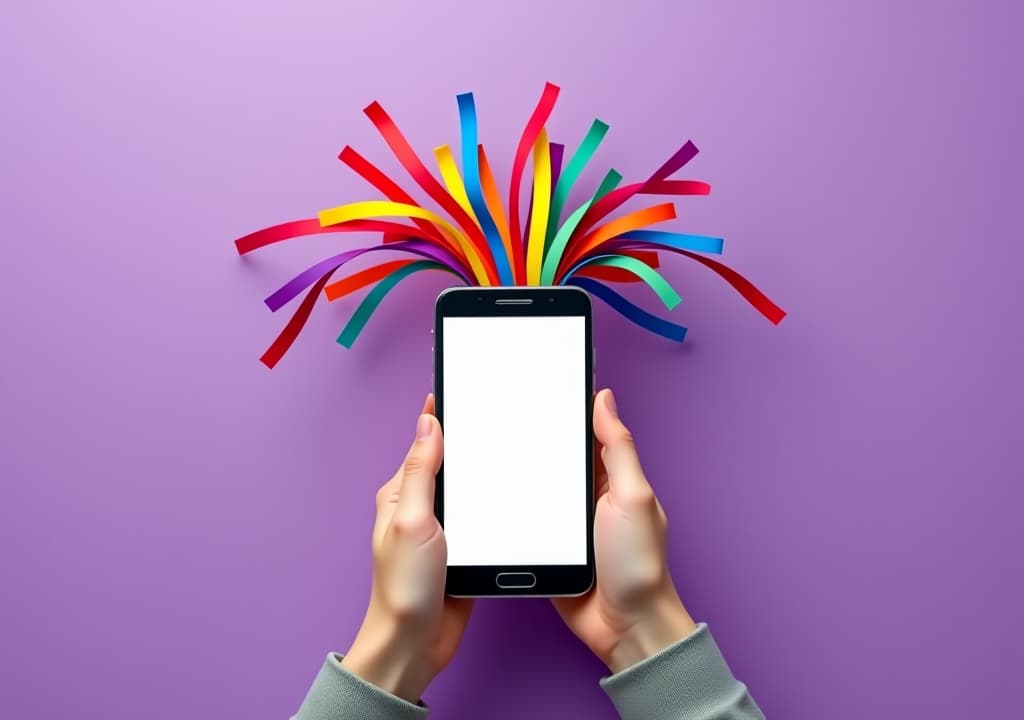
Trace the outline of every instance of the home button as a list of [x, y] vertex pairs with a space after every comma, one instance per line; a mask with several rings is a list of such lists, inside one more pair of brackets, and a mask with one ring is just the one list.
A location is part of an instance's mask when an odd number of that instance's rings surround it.
[[525, 572], [506, 572], [504, 573], [499, 573], [496, 578], [496, 584], [503, 589], [527, 589], [536, 586], [536, 577], [533, 573]]

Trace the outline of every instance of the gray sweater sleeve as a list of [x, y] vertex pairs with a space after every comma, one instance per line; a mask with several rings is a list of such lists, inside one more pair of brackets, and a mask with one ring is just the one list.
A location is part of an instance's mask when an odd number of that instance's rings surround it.
[[343, 668], [340, 663], [340, 656], [330, 652], [308, 692], [298, 712], [291, 720], [420, 720], [427, 717], [429, 711], [423, 704], [416, 705], [389, 693], [365, 681]]
[[[734, 679], [706, 626], [702, 623], [694, 633], [660, 652], [621, 672], [601, 680], [600, 684], [612, 700], [623, 720], [765, 720], [743, 684]], [[341, 667], [338, 657], [332, 653], [327, 658], [294, 720], [415, 720], [427, 717], [427, 708], [398, 698], [358, 678]]]
[[616, 674], [601, 680], [600, 684], [612, 700], [623, 720], [765, 720], [763, 715], [744, 685], [734, 678], [706, 625], [701, 623], [692, 634], [652, 656]]

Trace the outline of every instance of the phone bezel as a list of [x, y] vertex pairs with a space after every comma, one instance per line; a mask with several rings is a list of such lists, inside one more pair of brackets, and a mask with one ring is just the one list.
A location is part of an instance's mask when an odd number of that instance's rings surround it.
[[[592, 411], [594, 373], [593, 364], [592, 316], [590, 299], [585, 291], [572, 287], [492, 287], [449, 288], [439, 295], [435, 304], [434, 353], [434, 376], [436, 415], [444, 428], [443, 350], [444, 344], [443, 317], [507, 317], [582, 316], [585, 324], [585, 370], [584, 374], [585, 432], [585, 476], [580, 480], [585, 483], [587, 564], [583, 565], [529, 565], [447, 566], [446, 591], [449, 595], [470, 597], [505, 596], [575, 596], [587, 593], [594, 581], [594, 474]], [[497, 576], [503, 573], [531, 573], [536, 579], [536, 584], [529, 588], [502, 588], [497, 583]], [[436, 476], [435, 513], [443, 528], [444, 522], [444, 464]], [[496, 300], [531, 300], [529, 304], [496, 304]]]

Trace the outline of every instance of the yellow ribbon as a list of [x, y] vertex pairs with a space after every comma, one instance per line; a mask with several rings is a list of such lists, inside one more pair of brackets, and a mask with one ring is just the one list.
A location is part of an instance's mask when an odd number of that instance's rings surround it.
[[476, 249], [470, 241], [465, 237], [451, 224], [436, 214], [419, 206], [389, 201], [362, 201], [319, 211], [318, 215], [321, 227], [325, 227], [353, 220], [369, 219], [375, 217], [400, 217], [425, 219], [434, 224], [463, 251], [480, 286], [490, 286], [490, 281]]
[[443, 145], [433, 149], [445, 185], [450, 194], [475, 222], [479, 225], [466, 192], [465, 187], [449, 145]]
[[546, 130], [542, 127], [533, 148], [534, 183], [533, 190], [533, 205], [531, 214], [526, 263], [527, 275], [527, 285], [540, 285], [543, 255], [551, 195], [551, 171], [549, 146]]

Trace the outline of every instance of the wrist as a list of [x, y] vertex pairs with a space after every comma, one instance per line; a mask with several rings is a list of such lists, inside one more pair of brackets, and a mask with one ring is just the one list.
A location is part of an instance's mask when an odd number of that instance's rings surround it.
[[419, 648], [404, 635], [396, 630], [363, 625], [348, 652], [342, 659], [340, 664], [351, 673], [391, 694], [416, 704], [434, 675]]
[[650, 657], [691, 634], [697, 627], [673, 589], [670, 593], [653, 598], [651, 603], [639, 613], [627, 629], [622, 633], [604, 661], [612, 673], [617, 673]]

